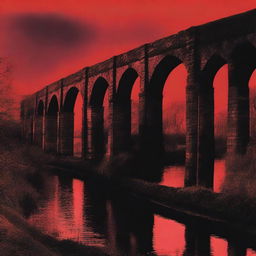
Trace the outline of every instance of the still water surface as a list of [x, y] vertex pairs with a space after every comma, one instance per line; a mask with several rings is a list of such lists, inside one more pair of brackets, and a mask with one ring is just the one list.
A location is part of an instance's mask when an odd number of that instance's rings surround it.
[[[90, 181], [83, 181], [76, 179], [71, 179], [54, 176], [49, 176], [46, 185], [47, 194], [46, 199], [42, 201], [38, 212], [29, 218], [30, 223], [42, 230], [42, 231], [59, 239], [69, 239], [89, 245], [102, 247], [106, 247], [108, 252], [114, 255], [156, 255], [161, 256], [165, 255], [178, 256], [233, 256], [237, 255], [248, 256], [256, 256], [256, 252], [251, 249], [239, 244], [239, 242], [229, 242], [225, 239], [213, 235], [210, 230], [206, 230], [199, 225], [192, 225], [184, 224], [175, 220], [161, 216], [145, 205], [130, 198], [109, 196], [101, 186]], [[166, 168], [161, 183], [168, 186], [181, 187], [184, 185], [184, 167], [180, 166]], [[225, 161], [216, 161], [215, 166], [217, 173], [214, 179], [214, 191], [220, 191], [221, 185], [225, 177]]]

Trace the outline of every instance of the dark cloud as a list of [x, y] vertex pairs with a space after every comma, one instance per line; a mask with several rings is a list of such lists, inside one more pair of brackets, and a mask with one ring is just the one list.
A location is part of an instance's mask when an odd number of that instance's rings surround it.
[[33, 43], [38, 45], [38, 47], [46, 47], [49, 45], [57, 45], [65, 47], [72, 47], [86, 42], [90, 42], [94, 36], [94, 32], [90, 26], [58, 14], [23, 14], [21, 15], [17, 15], [10, 18], [10, 30], [18, 32], [22, 36], [29, 40]]
[[151, 41], [159, 37], [162, 31], [157, 24], [133, 21], [125, 23], [118, 21], [101, 22], [98, 20], [87, 21], [83, 16], [83, 22], [76, 18], [54, 13], [28, 13], [20, 14], [10, 15], [4, 18], [0, 18], [0, 51], [11, 57], [14, 68], [14, 81], [16, 88], [25, 93], [30, 93], [44, 86], [81, 68], [104, 60], [107, 58], [138, 46], [143, 43]]
[[85, 56], [90, 51], [92, 44], [96, 37], [97, 30], [95, 25], [80, 21], [63, 15], [45, 13], [47, 14], [21, 14], [11, 15], [1, 19], [5, 25], [2, 25], [1, 34], [0, 50], [1, 54], [10, 57], [14, 67], [14, 81], [29, 81], [22, 86], [25, 90], [32, 91], [26, 87], [38, 83], [34, 89], [38, 89], [43, 85], [39, 81], [46, 83], [51, 80], [51, 76], [57, 73], [60, 69], [65, 70], [72, 62], [76, 62], [81, 56]]

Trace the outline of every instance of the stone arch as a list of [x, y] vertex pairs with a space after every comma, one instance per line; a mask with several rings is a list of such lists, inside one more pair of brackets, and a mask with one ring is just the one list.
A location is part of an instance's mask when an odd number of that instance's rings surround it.
[[59, 110], [59, 106], [57, 96], [55, 95], [53, 95], [48, 106], [47, 113], [47, 115], [57, 115]]
[[146, 147], [153, 149], [154, 155], [157, 158], [163, 156], [164, 151], [163, 116], [163, 90], [166, 83], [168, 77], [175, 68], [179, 65], [183, 63], [182, 60], [175, 56], [171, 55], [167, 55], [158, 63], [154, 70], [148, 85], [146, 89], [146, 115], [147, 129], [146, 136], [147, 140], [146, 144], [149, 145]]
[[37, 115], [39, 116], [43, 116], [44, 112], [44, 104], [42, 100], [40, 100], [37, 107]]
[[132, 88], [135, 82], [139, 75], [138, 74], [136, 70], [132, 68], [129, 68], [125, 70], [125, 71], [122, 75], [118, 85], [117, 94], [117, 98], [118, 104], [122, 104], [125, 101], [129, 101], [131, 96]]
[[108, 132], [106, 129], [106, 123], [110, 120], [104, 120], [104, 112], [109, 110], [104, 108], [104, 98], [107, 92], [109, 85], [107, 81], [103, 77], [99, 77], [95, 82], [93, 86], [91, 94], [89, 98], [89, 102], [90, 114], [89, 119], [92, 126], [87, 129], [91, 130], [91, 149], [92, 157], [99, 160], [103, 158], [103, 157], [107, 151], [108, 136]]
[[252, 74], [256, 67], [256, 48], [249, 42], [245, 41], [236, 45], [233, 49], [230, 56], [229, 63], [229, 107], [229, 120], [228, 118], [229, 128], [228, 132], [229, 136], [228, 143], [230, 145], [228, 151], [232, 153], [244, 154], [246, 152], [248, 144], [250, 140], [250, 127], [249, 92], [249, 81]]
[[70, 88], [66, 94], [64, 101], [63, 107], [63, 111], [66, 112], [73, 112], [77, 96], [79, 92], [79, 90], [75, 87], [71, 87], [73, 88]]
[[[230, 55], [230, 65], [238, 71], [238, 72], [234, 73], [235, 76], [236, 74], [236, 78], [239, 79], [239, 83], [236, 83], [237, 85], [243, 83], [245, 87], [247, 83], [248, 86], [248, 82], [252, 74], [256, 67], [256, 49], [250, 42], [246, 41], [236, 45], [233, 49]], [[232, 82], [230, 86], [233, 86]]]
[[47, 111], [47, 113], [45, 121], [45, 149], [47, 152], [51, 152], [55, 153], [57, 152], [58, 132], [58, 120], [59, 106], [58, 101], [56, 95], [53, 95], [50, 101]]
[[116, 105], [114, 117], [115, 121], [114, 120], [115, 126], [115, 137], [116, 145], [115, 150], [118, 152], [128, 151], [131, 150], [132, 144], [132, 136], [131, 132], [132, 124], [131, 122], [132, 118], [132, 107], [131, 100], [132, 90], [134, 86], [135, 82], [139, 76], [136, 70], [132, 68], [128, 68], [123, 73], [118, 84], [117, 92], [116, 97]]
[[89, 100], [89, 105], [93, 107], [98, 107], [103, 106], [103, 103], [105, 95], [109, 86], [108, 82], [103, 77], [99, 77], [95, 82], [93, 86], [93, 87]]
[[60, 136], [59, 143], [59, 150], [62, 155], [74, 155], [74, 141], [75, 137], [74, 134], [75, 120], [74, 109], [77, 99], [79, 92], [78, 88], [74, 87], [71, 87], [66, 94], [65, 97], [63, 105], [62, 110], [59, 117]]
[[[215, 53], [208, 59], [199, 76], [198, 108], [198, 116], [199, 120], [198, 125], [198, 164], [198, 182], [202, 185], [213, 188], [214, 174], [215, 145], [215, 117], [214, 110], [215, 106], [214, 93], [214, 80], [218, 72], [227, 62], [222, 56], [217, 53]], [[218, 140], [218, 145], [223, 146], [225, 152], [226, 144], [225, 140], [222, 144], [222, 140]]]
[[201, 78], [202, 82], [200, 84], [201, 87], [203, 87], [202, 89], [207, 86], [212, 87], [213, 85], [214, 78], [217, 73], [227, 62], [224, 58], [217, 54], [215, 54], [211, 56], [204, 67], [201, 74]]
[[172, 70], [182, 63], [182, 59], [181, 61], [178, 57], [171, 55], [167, 55], [158, 63], [154, 70], [150, 80], [149, 82], [149, 86], [148, 90], [150, 94], [154, 95], [156, 97], [162, 97], [162, 94], [163, 88], [168, 77]]

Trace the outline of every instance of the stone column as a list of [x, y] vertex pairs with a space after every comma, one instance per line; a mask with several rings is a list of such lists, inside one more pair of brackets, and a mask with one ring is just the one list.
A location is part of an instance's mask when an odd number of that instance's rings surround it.
[[207, 83], [202, 83], [199, 90], [198, 111], [199, 122], [198, 125], [199, 126], [198, 135], [197, 172], [197, 185], [204, 186], [204, 187], [213, 188], [214, 168], [214, 90], [212, 86], [207, 86]]
[[57, 140], [58, 132], [57, 134], [58, 126], [58, 116], [56, 115], [46, 115], [45, 118], [45, 135], [44, 146], [44, 150], [47, 152], [57, 153]]
[[237, 67], [231, 63], [229, 65], [229, 69], [228, 73], [229, 77], [229, 85], [228, 108], [228, 130], [227, 147], [227, 151], [229, 155], [242, 154], [246, 152], [247, 147], [249, 140], [249, 94], [248, 81], [247, 76], [243, 75], [243, 70], [241, 70]]
[[[83, 101], [82, 110], [82, 158], [87, 159], [87, 157], [88, 151], [87, 153], [88, 147], [88, 128], [87, 121], [88, 123], [87, 116], [87, 100], [85, 100]], [[85, 95], [84, 97], [86, 97]]]
[[59, 116], [59, 153], [62, 155], [68, 155], [73, 156], [74, 133], [74, 113], [72, 112], [61, 112]]
[[114, 121], [113, 125], [114, 131], [113, 135], [114, 137], [114, 154], [117, 154], [121, 152], [129, 152], [131, 149], [131, 102], [129, 99], [129, 101], [118, 103], [120, 104], [115, 104], [114, 109], [114, 117], [113, 115]]
[[197, 184], [197, 161], [198, 139], [198, 84], [193, 82], [188, 79], [188, 84], [186, 88], [186, 167], [185, 182], [185, 186], [191, 186]]
[[99, 160], [103, 158], [106, 149], [105, 148], [104, 127], [104, 115], [103, 117], [104, 112], [104, 108], [101, 106], [93, 107], [88, 107], [88, 117], [87, 121], [88, 127], [87, 129], [88, 133], [87, 132], [88, 140], [87, 150], [88, 158], [90, 159], [94, 159]]
[[190, 225], [186, 226], [185, 233], [185, 244], [186, 242], [185, 248], [185, 252], [184, 250], [183, 256], [210, 256], [211, 254], [210, 240], [210, 236], [208, 232], [200, 228], [200, 224], [198, 222], [198, 226], [194, 226]]
[[153, 158], [157, 160], [161, 160], [163, 156], [164, 151], [163, 142], [163, 137], [162, 116], [162, 95], [157, 96], [155, 95], [150, 95], [147, 92], [146, 97], [146, 131], [146, 140], [145, 147], [148, 157]]
[[43, 116], [36, 116], [35, 121], [34, 140], [35, 144], [40, 146], [41, 147], [42, 147], [43, 139]]

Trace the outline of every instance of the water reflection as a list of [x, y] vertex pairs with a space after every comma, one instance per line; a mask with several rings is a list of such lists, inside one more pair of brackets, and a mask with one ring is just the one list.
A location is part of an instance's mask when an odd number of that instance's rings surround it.
[[158, 256], [159, 255], [182, 255], [183, 252], [185, 247], [184, 232], [185, 234], [185, 226], [176, 222], [176, 221], [169, 219], [167, 219], [158, 215], [154, 215], [153, 243], [154, 249]]
[[74, 146], [74, 157], [76, 157], [81, 158], [82, 156], [82, 137], [80, 136], [75, 136], [74, 139], [73, 148]]
[[[172, 187], [184, 187], [185, 171], [185, 166], [168, 166], [164, 168], [164, 170], [162, 180], [159, 184]], [[216, 192], [220, 192], [226, 176], [226, 161], [222, 159], [223, 160], [215, 160], [214, 167], [214, 186], [213, 190]]]
[[111, 255], [160, 255], [195, 256], [233, 256], [237, 255], [250, 256], [256, 255], [255, 251], [249, 249], [240, 241], [241, 237], [231, 238], [227, 240], [219, 237], [213, 236], [209, 227], [194, 220], [180, 220], [163, 217], [155, 213], [151, 207], [126, 195], [121, 196], [113, 193], [103, 184], [90, 181], [85, 182], [75, 179], [60, 178], [56, 176], [49, 176], [47, 183], [48, 198], [41, 205], [38, 213], [30, 217], [29, 221], [44, 232], [53, 236], [59, 239], [69, 239], [89, 245], [104, 246]]

